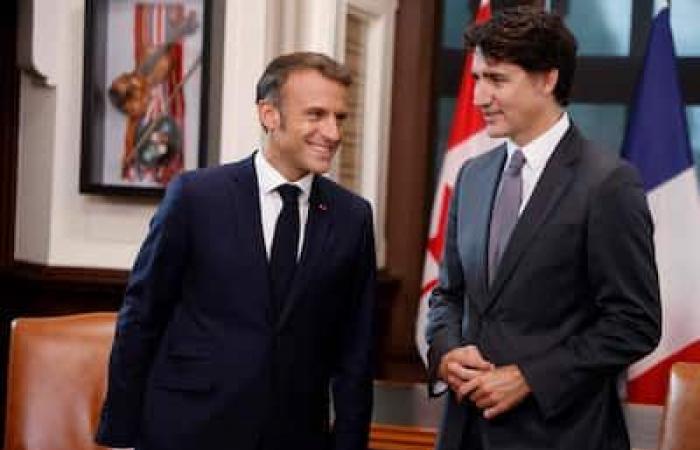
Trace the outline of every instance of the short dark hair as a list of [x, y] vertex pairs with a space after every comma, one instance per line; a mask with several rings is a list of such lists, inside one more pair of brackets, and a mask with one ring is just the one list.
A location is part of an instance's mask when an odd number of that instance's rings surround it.
[[554, 92], [557, 102], [563, 106], [568, 104], [576, 66], [577, 41], [558, 14], [544, 11], [541, 7], [525, 6], [518, 6], [503, 9], [495, 13], [490, 20], [482, 24], [473, 24], [465, 31], [465, 43], [468, 50], [479, 48], [486, 58], [515, 64], [530, 72], [542, 72], [554, 69], [558, 69], [558, 79]]
[[267, 101], [278, 107], [280, 106], [281, 90], [289, 75], [293, 72], [303, 70], [316, 70], [324, 77], [337, 82], [347, 87], [352, 84], [352, 77], [348, 68], [329, 57], [323, 54], [311, 52], [296, 52], [278, 56], [269, 63], [259, 80], [256, 87], [256, 103]]

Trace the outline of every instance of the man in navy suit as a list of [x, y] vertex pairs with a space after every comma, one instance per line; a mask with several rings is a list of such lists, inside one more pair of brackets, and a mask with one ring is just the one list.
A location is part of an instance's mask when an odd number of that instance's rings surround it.
[[[294, 53], [278, 57], [270, 63], [257, 85], [258, 116], [267, 136], [263, 150], [240, 162], [183, 174], [170, 184], [135, 262], [119, 315], [109, 368], [108, 390], [97, 435], [98, 444], [114, 447], [135, 447], [141, 450], [231, 449], [244, 450], [279, 450], [366, 449], [372, 403], [371, 340], [376, 265], [370, 204], [320, 174], [327, 172], [342, 139], [342, 125], [348, 114], [346, 99], [351, 78], [348, 70], [328, 57], [313, 53]], [[329, 407], [331, 397], [335, 412], [331, 422]]]
[[536, 8], [523, 7], [497, 12], [489, 22], [471, 27], [466, 34], [467, 47], [475, 49], [472, 72], [475, 81], [474, 103], [482, 111], [489, 136], [507, 138], [506, 143], [465, 163], [458, 177], [449, 215], [445, 252], [438, 286], [431, 295], [428, 328], [430, 387], [434, 396], [446, 385], [449, 390], [438, 450], [494, 449], [629, 450], [630, 445], [618, 394], [618, 379], [628, 365], [653, 350], [660, 338], [660, 303], [652, 235], [652, 222], [639, 178], [633, 167], [584, 139], [565, 111], [572, 83], [576, 56], [576, 41], [559, 17]]

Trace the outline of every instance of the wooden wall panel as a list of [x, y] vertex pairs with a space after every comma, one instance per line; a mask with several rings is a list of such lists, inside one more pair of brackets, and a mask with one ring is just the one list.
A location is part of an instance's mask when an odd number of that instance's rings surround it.
[[387, 227], [387, 270], [389, 275], [397, 280], [398, 286], [392, 298], [381, 298], [390, 312], [388, 321], [382, 325], [386, 343], [381, 350], [382, 358], [379, 374], [380, 378], [398, 381], [418, 381], [424, 379], [424, 371], [414, 344], [414, 327], [420, 292], [424, 251], [427, 233], [431, 191], [429, 171], [432, 113], [433, 62], [439, 2], [419, 0], [401, 0], [397, 15], [392, 102], [392, 113], [388, 172]]
[[0, 271], [11, 264], [13, 257], [15, 198], [16, 190], [16, 180], [19, 92], [19, 72], [16, 67], [17, 25], [17, 0], [3, 1], [0, 7]]

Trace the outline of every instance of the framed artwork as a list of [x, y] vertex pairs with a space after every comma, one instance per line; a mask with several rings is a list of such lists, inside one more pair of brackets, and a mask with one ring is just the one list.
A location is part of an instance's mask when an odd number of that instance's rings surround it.
[[211, 0], [86, 0], [84, 77], [80, 183], [80, 193], [142, 195], [161, 195], [169, 181], [180, 172], [205, 165], [204, 145], [207, 127], [207, 98]]

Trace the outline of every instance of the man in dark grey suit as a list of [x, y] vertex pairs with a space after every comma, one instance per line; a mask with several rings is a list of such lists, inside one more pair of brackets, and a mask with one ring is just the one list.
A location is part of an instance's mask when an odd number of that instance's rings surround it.
[[[183, 174], [170, 184], [133, 268], [119, 317], [110, 361], [108, 390], [96, 439], [101, 445], [149, 450], [331, 450], [366, 450], [372, 403], [371, 353], [375, 266], [372, 213], [368, 202], [324, 177], [341, 142], [343, 121], [347, 116], [349, 70], [321, 53], [294, 53], [278, 57], [269, 64], [256, 89], [259, 119], [268, 136], [263, 150], [239, 162]], [[331, 425], [329, 406], [331, 393], [335, 415]]]
[[472, 26], [466, 33], [467, 46], [475, 51], [472, 71], [475, 80], [474, 103], [482, 111], [489, 136], [508, 138], [505, 144], [464, 164], [458, 176], [449, 215], [446, 246], [438, 285], [431, 296], [427, 334], [431, 394], [436, 395], [446, 388], [449, 394], [438, 446], [439, 450], [484, 449], [629, 449], [630, 445], [618, 394], [617, 381], [624, 368], [656, 347], [660, 336], [660, 302], [652, 236], [653, 226], [642, 187], [633, 167], [585, 140], [565, 112], [575, 68], [576, 42], [559, 17], [536, 8], [523, 7], [499, 11], [488, 23]]

